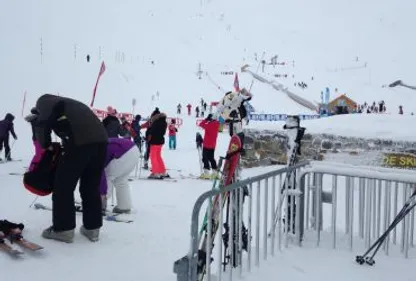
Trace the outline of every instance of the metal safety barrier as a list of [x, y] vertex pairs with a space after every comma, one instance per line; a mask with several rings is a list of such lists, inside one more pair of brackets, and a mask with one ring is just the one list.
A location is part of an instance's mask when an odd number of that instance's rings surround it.
[[[188, 254], [174, 263], [174, 269], [178, 281], [221, 280], [233, 280], [236, 276], [240, 278], [254, 266], [259, 267], [262, 260], [266, 260], [291, 243], [301, 246], [306, 242], [322, 246], [323, 242], [329, 242], [331, 247], [352, 249], [357, 238], [366, 248], [385, 231], [409, 195], [416, 182], [416, 173], [412, 171], [372, 167], [355, 166], [338, 163], [314, 162], [299, 163], [292, 167], [280, 169], [234, 183], [220, 190], [212, 190], [204, 193], [197, 200], [192, 211], [191, 236], [191, 244]], [[389, 254], [390, 243], [400, 243], [402, 251], [407, 258], [410, 249], [414, 244], [414, 231], [415, 219], [414, 209], [392, 233], [383, 245], [384, 251]], [[229, 215], [226, 210], [236, 211], [237, 216]], [[329, 235], [331, 239], [323, 239], [323, 235]], [[227, 203], [231, 208], [220, 208]], [[205, 263], [205, 276], [201, 275]], [[291, 183], [292, 175], [296, 181]], [[248, 197], [244, 196], [248, 190]], [[228, 245], [226, 249], [224, 242]]]
[[[299, 211], [305, 215], [300, 217], [301, 233], [307, 231], [309, 240], [316, 239], [316, 246], [321, 245], [321, 232], [330, 233], [331, 248], [338, 248], [344, 242], [344, 246], [351, 250], [355, 241], [359, 244], [362, 240], [366, 249], [381, 235], [385, 232], [394, 218], [410, 196], [416, 185], [416, 173], [412, 171], [377, 167], [357, 166], [337, 163], [313, 162], [297, 175], [300, 190], [305, 194], [305, 199], [299, 207]], [[396, 226], [383, 245], [384, 252], [389, 255], [390, 243], [400, 243], [400, 248], [406, 258], [409, 254], [409, 249], [414, 246], [415, 208], [398, 226]], [[302, 238], [298, 236], [297, 241], [301, 244]], [[309, 235], [310, 228], [314, 234]]]
[[[191, 235], [191, 245], [188, 255], [175, 262], [174, 269], [178, 281], [195, 281], [201, 279], [200, 268], [202, 263], [206, 263], [205, 280], [212, 280], [212, 273], [216, 274], [216, 280], [221, 281], [227, 274], [228, 280], [232, 280], [235, 272], [241, 278], [244, 270], [250, 272], [254, 261], [255, 267], [260, 265], [261, 255], [265, 261], [269, 255], [274, 256], [277, 249], [281, 249], [283, 243], [287, 246], [289, 242], [290, 223], [291, 219], [286, 219], [285, 223], [275, 217], [276, 211], [281, 215], [281, 206], [288, 206], [288, 202], [300, 194], [287, 189], [284, 193], [279, 192], [285, 181], [288, 185], [288, 178], [286, 174], [296, 173], [308, 163], [301, 163], [289, 168], [284, 168], [240, 181], [232, 184], [220, 190], [211, 190], [201, 195], [195, 203], [192, 214]], [[224, 267], [223, 242], [223, 232], [226, 231], [224, 224], [225, 208], [217, 208], [213, 218], [211, 210], [215, 207], [223, 206], [228, 198], [230, 207], [238, 206], [237, 218], [231, 215], [228, 224], [228, 241], [236, 241], [230, 243], [228, 248], [230, 252], [235, 254], [228, 258], [228, 266]], [[205, 202], [207, 206], [206, 213], [208, 214], [206, 227], [207, 233], [201, 233], [200, 217], [206, 214], [201, 212]], [[204, 238], [207, 246], [202, 248], [206, 254], [201, 256], [200, 248]], [[218, 225], [218, 229], [215, 236], [211, 235], [211, 230]], [[277, 220], [277, 231], [275, 227], [269, 232], [270, 225], [274, 225]], [[245, 189], [249, 195], [243, 204]], [[243, 258], [244, 248], [246, 253]]]

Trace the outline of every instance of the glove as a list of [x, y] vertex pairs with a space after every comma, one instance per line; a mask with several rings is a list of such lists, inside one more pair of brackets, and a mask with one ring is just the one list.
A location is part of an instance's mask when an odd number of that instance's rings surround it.
[[16, 229], [17, 228], [21, 230], [25, 229], [24, 228], [24, 225], [21, 223], [18, 224], [10, 222], [6, 220], [2, 220], [4, 221], [0, 221], [0, 232], [1, 230], [4, 234], [8, 235], [12, 229]]
[[24, 117], [25, 121], [30, 122], [31, 122], [37, 119], [38, 115], [36, 114], [30, 114]]

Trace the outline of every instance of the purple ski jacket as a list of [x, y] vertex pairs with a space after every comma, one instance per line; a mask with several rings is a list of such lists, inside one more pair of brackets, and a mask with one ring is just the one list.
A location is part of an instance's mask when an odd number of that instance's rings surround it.
[[9, 138], [9, 134], [10, 132], [15, 139], [16, 139], [16, 135], [14, 131], [14, 126], [13, 122], [15, 117], [12, 114], [8, 113], [5, 118], [5, 119], [0, 121], [0, 138]]
[[[118, 159], [121, 157], [128, 151], [133, 147], [135, 146], [134, 142], [128, 139], [120, 138], [109, 138], [108, 141], [106, 159], [105, 158], [104, 168], [107, 167], [110, 162], [114, 159]], [[102, 173], [100, 185], [100, 194], [102, 195], [106, 195], [107, 193], [108, 186], [107, 185], [107, 181], [105, 173], [105, 170], [103, 170]]]

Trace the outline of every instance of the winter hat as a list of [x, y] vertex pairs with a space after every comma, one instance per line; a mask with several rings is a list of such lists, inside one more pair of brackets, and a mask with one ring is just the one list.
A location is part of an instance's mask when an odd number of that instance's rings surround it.
[[34, 106], [31, 110], [31, 114], [35, 114], [39, 115], [39, 112], [37, 108], [35, 107]]
[[135, 120], [138, 121], [142, 120], [141, 119], [141, 114], [140, 116], [139, 114], [135, 116]]
[[171, 123], [174, 124], [176, 124], [176, 119], [171, 119]]
[[160, 114], [159, 108], [157, 106], [151, 115], [151, 117], [156, 116], [154, 115]]
[[5, 119], [11, 122], [13, 122], [15, 118], [13, 114], [9, 113], [7, 113], [5, 117]]
[[39, 113], [36, 107], [33, 107], [31, 110], [31, 114], [28, 115], [24, 117], [25, 121], [30, 122], [32, 122], [38, 117]]
[[107, 109], [108, 114], [111, 115], [115, 115], [117, 113], [116, 109], [111, 106], [108, 106]]

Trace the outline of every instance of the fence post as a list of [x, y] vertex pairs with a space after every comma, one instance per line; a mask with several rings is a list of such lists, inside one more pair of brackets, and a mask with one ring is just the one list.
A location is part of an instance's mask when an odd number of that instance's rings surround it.
[[305, 181], [306, 174], [303, 174], [299, 173], [302, 175], [298, 181], [300, 190], [300, 195], [298, 199], [298, 203], [297, 206], [299, 206], [299, 210], [297, 210], [298, 223], [297, 224], [297, 237], [298, 245], [301, 246], [303, 238], [305, 225], [304, 221], [305, 219], [305, 189], [306, 179]]

